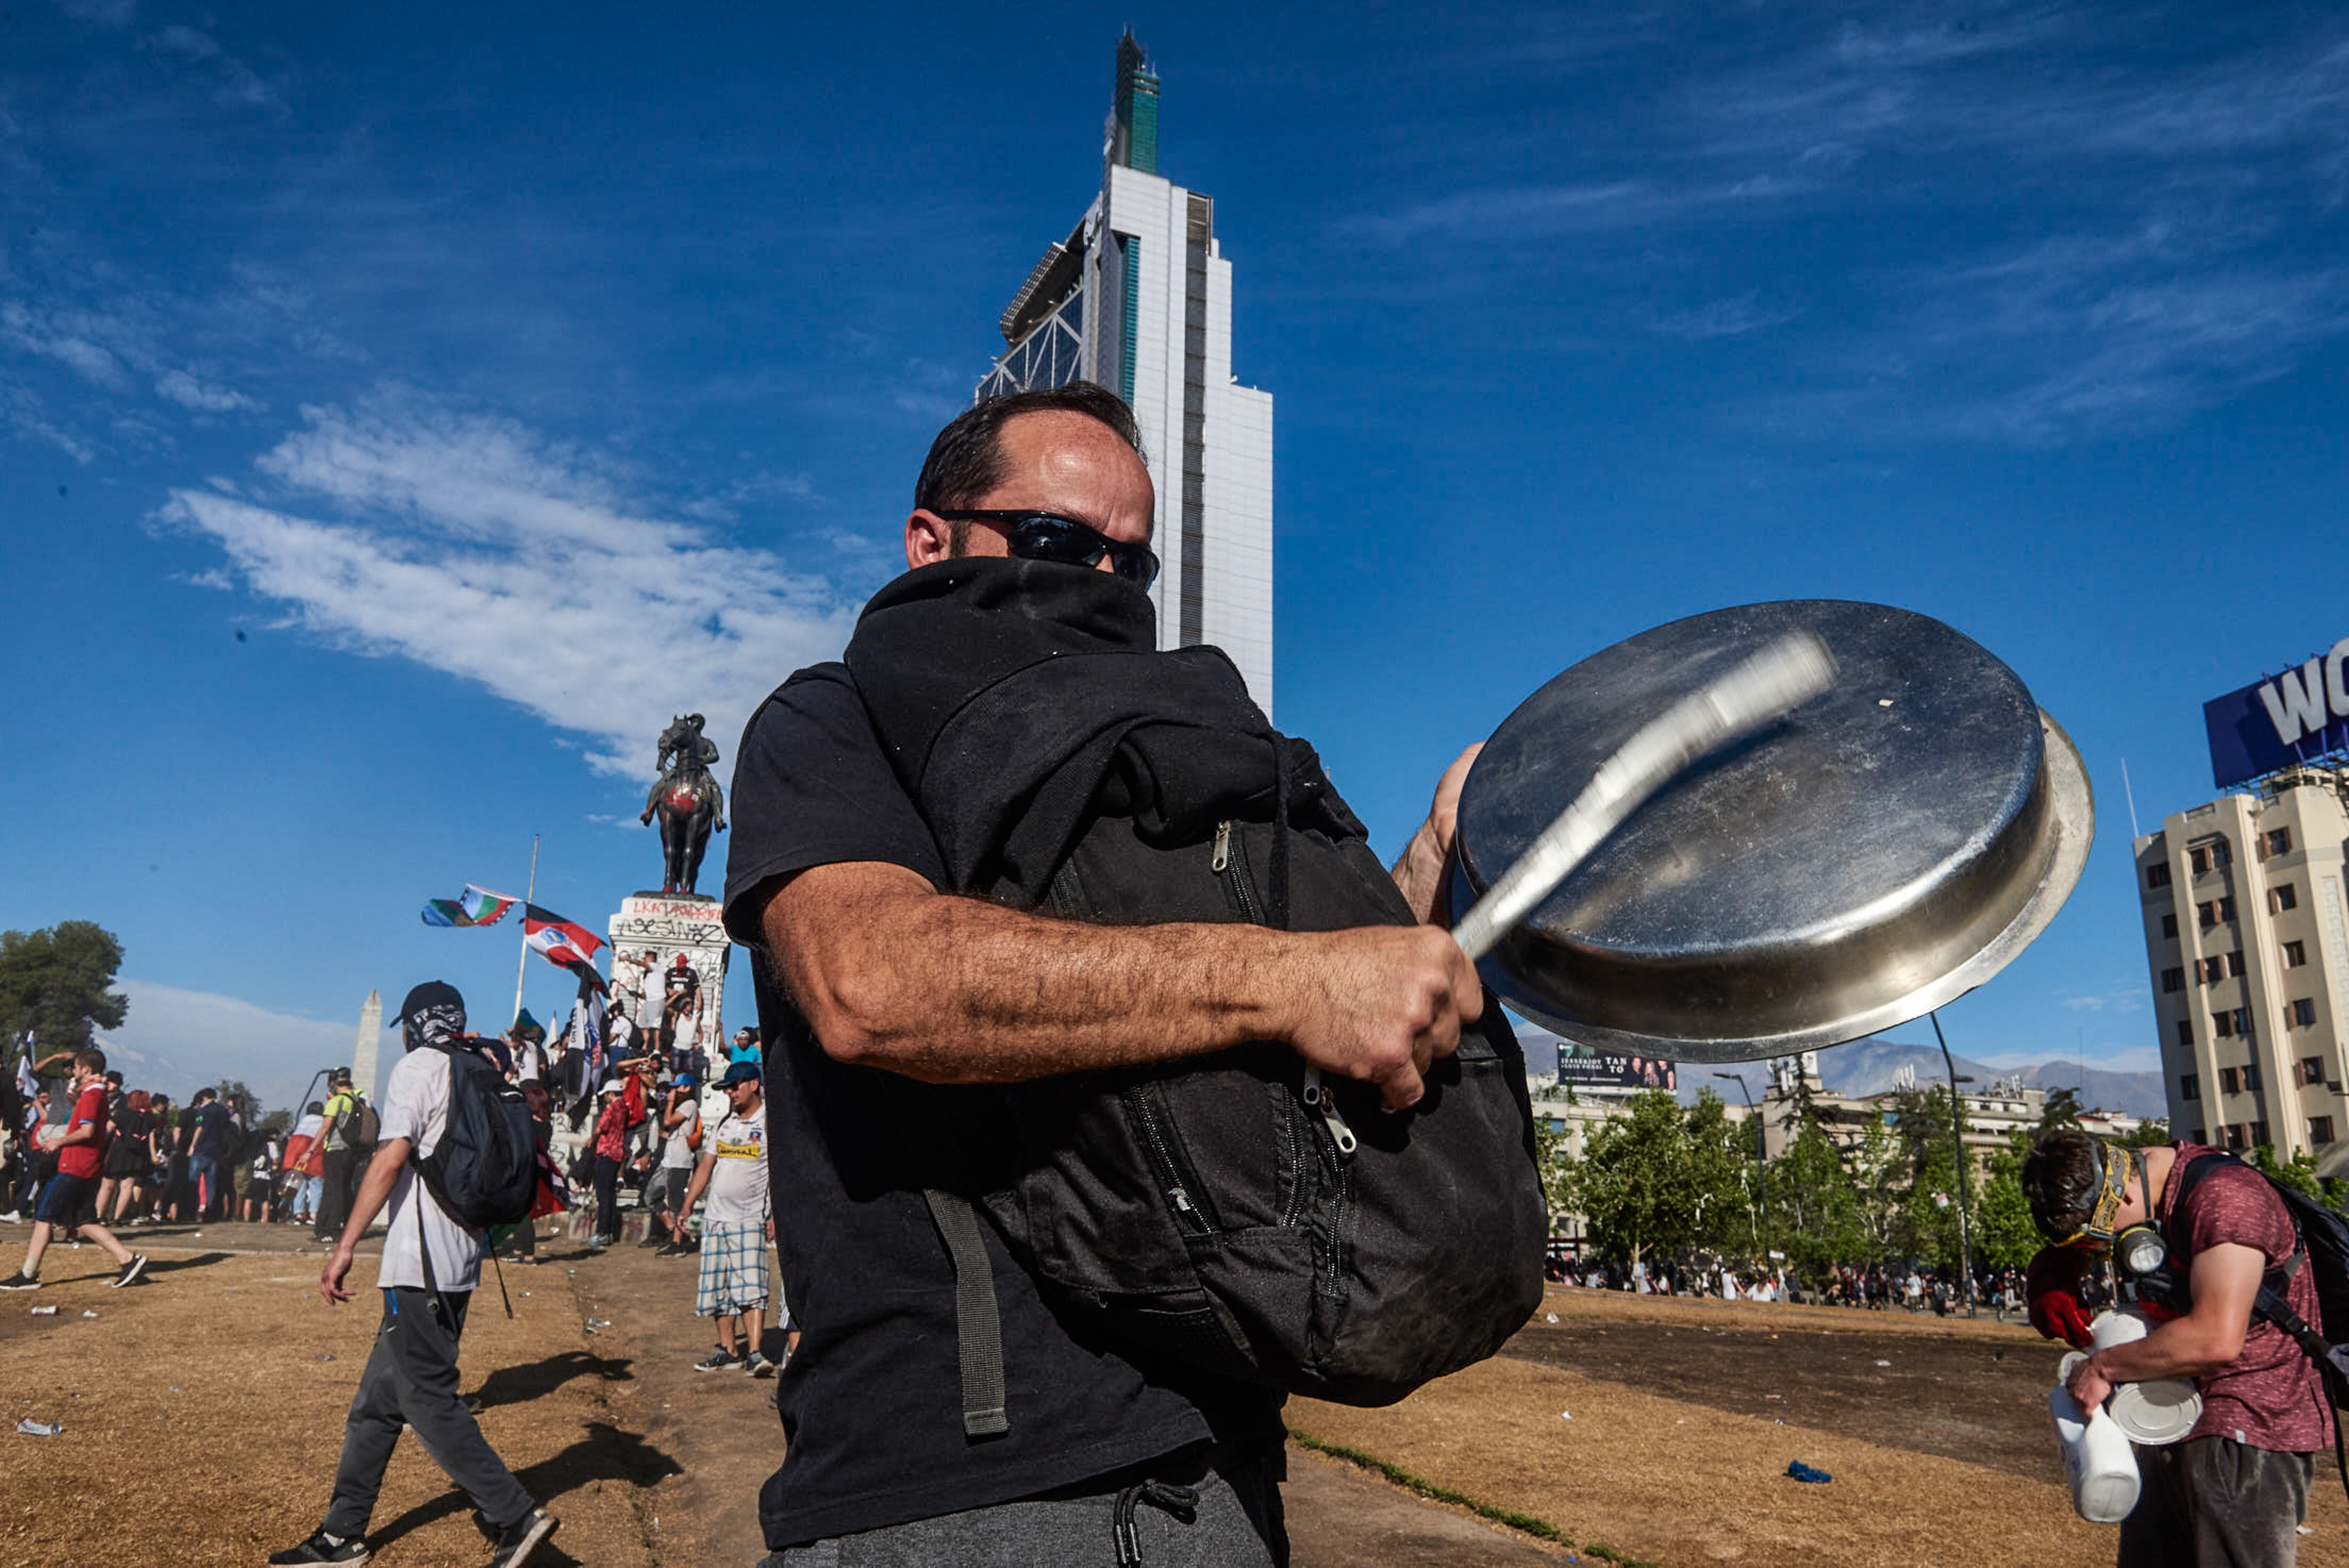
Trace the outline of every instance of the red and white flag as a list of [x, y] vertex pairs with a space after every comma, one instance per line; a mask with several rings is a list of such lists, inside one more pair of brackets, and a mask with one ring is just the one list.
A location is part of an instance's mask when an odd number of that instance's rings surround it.
[[604, 945], [603, 941], [580, 925], [533, 904], [524, 904], [524, 927], [527, 945], [558, 965], [574, 971], [584, 968], [593, 973], [595, 954]]

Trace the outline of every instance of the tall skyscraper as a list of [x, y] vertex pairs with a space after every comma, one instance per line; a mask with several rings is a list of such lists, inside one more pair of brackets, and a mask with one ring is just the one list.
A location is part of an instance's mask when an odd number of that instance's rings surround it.
[[1257, 703], [1270, 713], [1273, 701], [1272, 529], [1272, 397], [1236, 381], [1231, 367], [1232, 273], [1215, 237], [1213, 198], [1173, 184], [1158, 173], [1158, 81], [1131, 32], [1118, 45], [1114, 106], [1105, 127], [1102, 186], [1073, 230], [1044, 253], [998, 321], [1008, 348], [978, 388], [979, 397], [1090, 380], [1120, 393], [1137, 415], [1157, 496], [1154, 546], [1164, 566], [1154, 588], [1162, 647], [1215, 644], [1233, 656]]

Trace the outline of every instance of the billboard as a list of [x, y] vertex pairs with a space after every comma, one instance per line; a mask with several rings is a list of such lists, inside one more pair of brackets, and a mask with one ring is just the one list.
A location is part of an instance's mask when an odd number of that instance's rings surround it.
[[1561, 1043], [1557, 1055], [1557, 1074], [1560, 1086], [1598, 1088], [1677, 1088], [1674, 1062], [1659, 1058], [1603, 1055], [1581, 1046]]
[[2349, 749], [2349, 638], [2344, 638], [2326, 654], [2203, 705], [2215, 785], [2224, 789], [2301, 762], [2311, 762]]

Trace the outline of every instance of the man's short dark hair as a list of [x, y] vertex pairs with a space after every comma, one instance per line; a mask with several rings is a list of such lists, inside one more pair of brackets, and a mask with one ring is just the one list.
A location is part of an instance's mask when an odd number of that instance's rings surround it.
[[218, 1098], [216, 1089], [205, 1088], [196, 1091], [191, 1102], [191, 1105], [201, 1105], [214, 1100]]
[[308, 1103], [305, 1114], [312, 1114], [322, 1115], [324, 1110], [323, 1102], [314, 1100]]
[[2097, 1197], [2101, 1165], [2098, 1140], [2075, 1127], [2044, 1132], [2035, 1140], [2022, 1167], [2020, 1181], [2036, 1227], [2052, 1241], [2074, 1235], [2090, 1219]]
[[[1000, 444], [1000, 430], [1014, 418], [1041, 412], [1069, 412], [1090, 418], [1108, 428], [1147, 461], [1139, 428], [1130, 407], [1113, 392], [1090, 382], [1077, 381], [1056, 387], [999, 396], [981, 401], [949, 422], [936, 437], [916, 482], [914, 507], [934, 511], [971, 507], [1003, 480], [1008, 466]], [[950, 547], [958, 554], [969, 524], [949, 521]]]
[[103, 1074], [106, 1068], [106, 1057], [102, 1050], [94, 1047], [78, 1048], [74, 1052], [73, 1060], [76, 1065], [89, 1072]]

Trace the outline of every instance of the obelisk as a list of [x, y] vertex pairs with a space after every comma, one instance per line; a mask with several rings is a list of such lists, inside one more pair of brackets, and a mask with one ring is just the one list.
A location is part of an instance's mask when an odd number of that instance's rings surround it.
[[371, 989], [363, 1006], [352, 1060], [353, 1083], [369, 1100], [380, 1100], [376, 1082], [378, 1049], [381, 1032], [382, 1005], [378, 990]]

